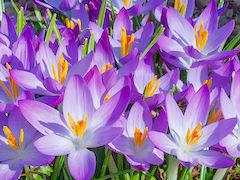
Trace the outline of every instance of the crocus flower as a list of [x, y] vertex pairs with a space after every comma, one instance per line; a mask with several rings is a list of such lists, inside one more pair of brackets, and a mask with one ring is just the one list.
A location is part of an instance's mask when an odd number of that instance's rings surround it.
[[94, 174], [96, 166], [96, 159], [94, 153], [88, 150], [87, 148], [94, 148], [108, 144], [122, 133], [122, 128], [116, 127], [112, 127], [112, 124], [121, 116], [129, 102], [129, 87], [125, 87], [118, 93], [104, 103], [96, 110], [93, 105], [93, 100], [89, 90], [84, 80], [79, 76], [73, 76], [69, 81], [66, 88], [63, 103], [63, 115], [61, 114], [55, 109], [45, 104], [35, 101], [27, 100], [19, 102], [21, 111], [26, 118], [37, 130], [45, 135], [45, 136], [36, 141], [35, 145], [40, 152], [49, 155], [59, 156], [68, 154], [68, 166], [72, 175], [76, 179], [90, 179]]
[[207, 149], [217, 143], [231, 132], [236, 124], [236, 119], [231, 119], [220, 121], [207, 125], [207, 119], [209, 111], [209, 93], [208, 89], [205, 84], [191, 99], [185, 111], [184, 115], [171, 95], [166, 96], [166, 108], [169, 126], [170, 134], [166, 134], [159, 132], [153, 131], [149, 133], [149, 137], [156, 146], [156, 147], [165, 152], [172, 155], [176, 156], [184, 166], [195, 166], [199, 163], [212, 168], [223, 168], [231, 166], [234, 164], [234, 161], [218, 152]]
[[222, 27], [218, 29], [218, 14], [216, 5], [214, 0], [212, 0], [210, 3], [197, 19], [196, 23], [193, 25], [183, 17], [179, 13], [179, 12], [172, 8], [168, 9], [166, 16], [168, 26], [172, 37], [168, 37], [164, 35], [160, 36], [158, 43], [163, 52], [163, 59], [169, 63], [173, 64], [175, 66], [184, 68], [188, 69], [194, 65], [196, 66], [200, 63], [210, 63], [216, 61], [224, 60], [232, 57], [237, 54], [240, 50], [235, 50], [225, 51], [219, 52], [218, 50], [221, 45], [230, 35], [234, 27], [234, 21], [231, 21]]
[[39, 138], [41, 137], [41, 134], [27, 122], [27, 121], [21, 114], [20, 109], [16, 108], [11, 112], [9, 118], [4, 115], [0, 115], [1, 119], [0, 125], [1, 129], [0, 136], [0, 179], [18, 179], [23, 170], [24, 165], [31, 166], [41, 166], [46, 165], [52, 162], [53, 158], [52, 156], [48, 156], [41, 153], [37, 150], [33, 143]]
[[239, 149], [240, 143], [239, 144], [240, 136], [240, 117], [239, 100], [240, 96], [239, 92], [240, 74], [240, 70], [238, 70], [234, 75], [231, 87], [230, 98], [227, 96], [226, 92], [222, 89], [221, 91], [220, 100], [222, 111], [224, 118], [237, 118], [238, 120], [238, 122], [232, 133], [225, 137], [220, 143], [220, 145], [221, 145], [227, 149], [227, 151], [231, 156], [236, 157], [240, 157], [240, 153]]
[[158, 165], [163, 163], [163, 152], [155, 148], [154, 144], [150, 141], [148, 137], [148, 133], [152, 128], [152, 117], [147, 105], [142, 101], [140, 101], [135, 103], [132, 107], [130, 111], [127, 119], [125, 123], [125, 129], [123, 135], [113, 141], [109, 146], [114, 150], [125, 155], [128, 161], [133, 167], [134, 169], [143, 170], [148, 170], [150, 164]]
[[180, 14], [186, 18], [188, 18], [192, 17], [194, 11], [195, 5], [195, 0], [175, 0], [174, 3], [174, 8], [178, 11], [179, 11]]

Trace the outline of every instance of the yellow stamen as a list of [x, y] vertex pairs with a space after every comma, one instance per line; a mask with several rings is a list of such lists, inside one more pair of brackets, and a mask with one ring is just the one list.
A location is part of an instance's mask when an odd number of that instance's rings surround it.
[[132, 5], [132, 0], [123, 0], [125, 6], [128, 8]]
[[18, 149], [22, 147], [24, 139], [24, 130], [22, 129], [20, 130], [19, 139], [19, 143], [17, 143], [17, 141], [11, 130], [6, 126], [3, 126], [3, 131], [7, 139], [7, 141], [10, 147], [14, 149]]
[[210, 115], [208, 123], [209, 121], [209, 123], [213, 123], [219, 120], [223, 120], [224, 119], [222, 115], [222, 111], [223, 110], [219, 109], [215, 112], [215, 109]]
[[77, 23], [78, 23], [79, 30], [81, 30], [82, 24], [80, 19], [77, 19]]
[[103, 65], [100, 70], [101, 75], [102, 74], [107, 71], [111, 69], [112, 69], [113, 66], [109, 63], [108, 63], [104, 65]]
[[73, 21], [68, 19], [67, 17], [65, 20], [66, 26], [67, 28], [74, 29], [75, 27], [75, 25]]
[[107, 93], [104, 99], [104, 101], [108, 101], [111, 97], [110, 93]]
[[[10, 91], [7, 87], [0, 79], [0, 85], [5, 93], [6, 93], [8, 97], [13, 98], [11, 99], [16, 100], [19, 95], [19, 90], [17, 85], [9, 74], [8, 80], [9, 80], [11, 91]], [[6, 67], [9, 72], [12, 68], [10, 65], [11, 64], [6, 63]]]
[[64, 84], [64, 82], [66, 78], [68, 71], [68, 63], [64, 58], [62, 54], [61, 54], [59, 59], [57, 67], [58, 71], [57, 73], [54, 63], [53, 65], [52, 63], [52, 70], [54, 77], [55, 80], [62, 84]]
[[179, 11], [182, 16], [184, 16], [186, 14], [186, 10], [188, 5], [188, 0], [185, 1], [185, 4], [182, 3], [182, 0], [175, 0], [174, 4], [174, 8]]
[[128, 55], [131, 50], [134, 40], [134, 34], [128, 35], [127, 34], [126, 30], [123, 26], [121, 34], [121, 55], [124, 56]]
[[84, 117], [85, 115], [85, 120], [80, 120], [76, 122], [74, 120], [70, 113], [68, 113], [68, 120], [71, 128], [73, 132], [76, 136], [82, 137], [86, 131], [87, 129], [88, 117], [85, 113]]
[[153, 78], [148, 84], [145, 89], [144, 94], [144, 98], [151, 97], [153, 96], [160, 86], [161, 83], [159, 78], [158, 80], [156, 74]]
[[143, 133], [140, 129], [136, 128], [135, 129], [134, 136], [134, 140], [135, 144], [138, 148], [141, 147], [141, 146], [144, 142], [145, 141], [148, 130], [147, 126], [144, 130], [144, 131]]
[[204, 28], [204, 24], [202, 22], [200, 28], [197, 32], [197, 26], [195, 26], [195, 35], [196, 43], [196, 47], [200, 50], [204, 49], [205, 46], [207, 42], [208, 38], [208, 31]]
[[203, 84], [206, 84], [208, 87], [210, 89], [212, 85], [212, 78], [211, 78], [207, 80], [205, 80]]
[[199, 133], [202, 127], [202, 125], [200, 121], [197, 126], [196, 126], [192, 132], [191, 132], [190, 128], [188, 128], [186, 136], [186, 144], [189, 145], [193, 145], [197, 143], [202, 137], [203, 136], [202, 132], [200, 135]]

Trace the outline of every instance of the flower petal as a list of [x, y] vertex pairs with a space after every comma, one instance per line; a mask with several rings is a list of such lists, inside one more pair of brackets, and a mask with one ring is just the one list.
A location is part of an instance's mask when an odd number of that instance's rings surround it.
[[94, 174], [96, 167], [96, 158], [93, 152], [90, 151], [86, 149], [81, 149], [81, 150], [73, 152], [74, 153], [69, 154], [68, 159], [68, 165], [71, 175], [77, 180], [90, 180]]

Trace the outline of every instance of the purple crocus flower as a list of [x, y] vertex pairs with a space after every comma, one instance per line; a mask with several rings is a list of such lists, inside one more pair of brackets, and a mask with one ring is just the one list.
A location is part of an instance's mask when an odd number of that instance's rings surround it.
[[222, 139], [230, 133], [231, 133], [236, 124], [236, 119], [231, 119], [220, 121], [207, 125], [206, 126], [209, 109], [209, 93], [208, 88], [205, 84], [191, 99], [185, 111], [184, 115], [171, 95], [166, 96], [166, 108], [170, 133], [171, 134], [166, 134], [159, 132], [153, 131], [149, 133], [149, 137], [156, 146], [156, 147], [165, 152], [172, 155], [176, 156], [184, 166], [195, 166], [199, 163], [212, 168], [223, 168], [228, 167], [234, 165], [234, 161], [218, 152], [207, 149], [218, 142]]
[[37, 150], [33, 143], [39, 138], [41, 137], [41, 134], [27, 122], [27, 121], [21, 114], [20, 110], [16, 107], [10, 114], [9, 118], [2, 114], [0, 115], [1, 119], [0, 125], [1, 129], [0, 136], [0, 179], [18, 179], [18, 178], [22, 172], [24, 165], [31, 166], [41, 166], [49, 164], [52, 162], [53, 158], [52, 156], [48, 156], [41, 153]]
[[122, 128], [112, 126], [113, 123], [121, 116], [129, 102], [129, 94], [130, 92], [129, 87], [124, 87], [120, 92], [116, 94], [100, 106], [97, 110], [94, 108], [93, 101], [91, 94], [84, 80], [79, 76], [73, 76], [69, 81], [66, 88], [63, 103], [63, 114], [51, 107], [42, 103], [35, 101], [27, 100], [19, 102], [21, 111], [26, 118], [37, 130], [45, 135], [45, 136], [36, 141], [35, 145], [40, 152], [49, 155], [59, 156], [68, 154], [68, 166], [72, 175], [76, 179], [90, 179], [94, 174], [96, 166], [96, 159], [94, 153], [88, 150], [87, 148], [94, 148], [108, 144], [122, 133]]
[[195, 0], [175, 0], [174, 3], [174, 8], [183, 16], [187, 19], [192, 17], [194, 11], [195, 5]]
[[237, 118], [238, 120], [238, 122], [232, 133], [225, 137], [220, 143], [220, 145], [221, 145], [227, 149], [227, 151], [231, 156], [236, 157], [240, 157], [240, 149], [239, 151], [240, 143], [239, 144], [240, 136], [240, 116], [239, 101], [240, 95], [239, 91], [240, 79], [240, 70], [238, 70], [235, 74], [233, 78], [230, 95], [230, 99], [224, 90], [222, 89], [221, 91], [220, 100], [222, 111], [224, 118]]
[[163, 152], [156, 148], [153, 143], [149, 139], [147, 134], [152, 128], [152, 117], [147, 105], [142, 101], [137, 101], [132, 107], [130, 111], [127, 119], [125, 123], [125, 129], [123, 135], [113, 141], [109, 146], [114, 150], [125, 155], [128, 161], [134, 169], [141, 170], [148, 170], [150, 166], [148, 165], [153, 164], [157, 165], [162, 164], [164, 159]]
[[158, 43], [160, 48], [163, 52], [163, 59], [169, 63], [173, 64], [174, 66], [181, 67], [187, 69], [200, 63], [210, 63], [214, 61], [218, 61], [233, 57], [235, 55], [240, 51], [236, 50], [225, 51], [219, 52], [218, 50], [221, 45], [230, 35], [234, 27], [234, 22], [233, 20], [228, 23], [222, 27], [218, 29], [218, 14], [216, 5], [214, 0], [212, 0], [210, 3], [197, 19], [196, 23], [193, 25], [183, 17], [179, 13], [179, 12], [172, 8], [168, 9], [166, 16], [168, 26], [172, 37], [168, 37], [164, 35], [160, 36]]

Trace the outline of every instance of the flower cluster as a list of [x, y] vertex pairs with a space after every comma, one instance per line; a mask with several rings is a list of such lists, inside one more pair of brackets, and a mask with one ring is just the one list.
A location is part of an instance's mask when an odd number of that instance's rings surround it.
[[[226, 11], [226, 6], [218, 7], [215, 0], [211, 0], [199, 16], [193, 16], [195, 0], [175, 0], [173, 7], [167, 7], [163, 0], [114, 0], [110, 1], [46, 0], [34, 0], [35, 5], [43, 10], [34, 9], [43, 20], [36, 23], [25, 19], [23, 8], [15, 8], [18, 16], [17, 21], [10, 18], [6, 13], [2, 13], [0, 32], [0, 169], [0, 179], [17, 179], [22, 175], [32, 175], [31, 168], [37, 166], [52, 166], [60, 155], [66, 157], [67, 170], [73, 178], [81, 180], [91, 179], [94, 175], [98, 177], [96, 167], [103, 163], [97, 155], [102, 146], [113, 155], [112, 162], [116, 162], [114, 155], [124, 157], [134, 171], [148, 171], [151, 165], [161, 165], [166, 162], [164, 156], [176, 157], [184, 167], [193, 167], [199, 164], [211, 168], [225, 168], [234, 166], [236, 158], [240, 157], [240, 110], [239, 106], [240, 96], [240, 63], [237, 55], [240, 51], [236, 41], [227, 41], [235, 26], [233, 20], [222, 26], [219, 25], [219, 17]], [[62, 13], [57, 17], [48, 10]], [[46, 13], [42, 18], [41, 13], [47, 9]], [[105, 174], [104, 166], [101, 175]]]

